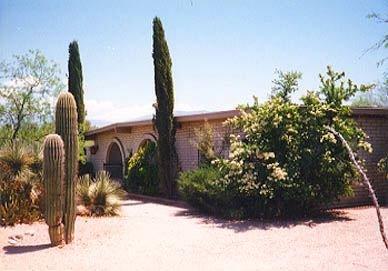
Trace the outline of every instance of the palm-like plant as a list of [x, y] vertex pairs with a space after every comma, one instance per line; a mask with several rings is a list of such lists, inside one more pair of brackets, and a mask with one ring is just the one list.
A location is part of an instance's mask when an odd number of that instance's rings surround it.
[[95, 179], [91, 179], [89, 175], [85, 175], [79, 178], [79, 181], [77, 185], [77, 192], [79, 203], [85, 206], [89, 211], [90, 215], [103, 216], [112, 216], [117, 215], [121, 206], [121, 200], [125, 194], [124, 190], [121, 188], [120, 184], [116, 182], [111, 179], [109, 173], [100, 170], [97, 174]]

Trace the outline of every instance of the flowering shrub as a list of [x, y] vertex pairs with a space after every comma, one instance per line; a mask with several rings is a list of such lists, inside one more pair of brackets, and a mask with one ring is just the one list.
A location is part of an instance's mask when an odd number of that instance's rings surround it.
[[[321, 86], [319, 91], [309, 93], [302, 98], [303, 105], [295, 104], [288, 99], [289, 90], [294, 88], [286, 84], [297, 84], [289, 79], [284, 85], [285, 95], [281, 89], [277, 89], [277, 94], [272, 96], [270, 100], [260, 105], [256, 98], [254, 104], [239, 107], [241, 114], [226, 121], [226, 124], [233, 128], [235, 132], [231, 137], [230, 154], [227, 159], [218, 158], [212, 161], [213, 165], [220, 171], [225, 173], [218, 180], [213, 182], [221, 195], [226, 190], [235, 194], [232, 198], [236, 201], [231, 207], [235, 210], [230, 210], [230, 214], [236, 214], [240, 217], [262, 216], [283, 216], [293, 214], [305, 214], [317, 208], [329, 204], [343, 195], [350, 195], [352, 191], [350, 184], [356, 177], [356, 173], [345, 149], [339, 141], [324, 127], [331, 126], [341, 133], [350, 144], [353, 150], [360, 150], [371, 151], [371, 147], [366, 141], [366, 136], [363, 132], [350, 117], [351, 112], [349, 107], [343, 104], [357, 92], [369, 90], [369, 86], [356, 86], [351, 81], [343, 82], [344, 74], [333, 72], [329, 67], [326, 77], [321, 76]], [[219, 212], [226, 208], [218, 207]], [[283, 82], [281, 77], [277, 82]]]

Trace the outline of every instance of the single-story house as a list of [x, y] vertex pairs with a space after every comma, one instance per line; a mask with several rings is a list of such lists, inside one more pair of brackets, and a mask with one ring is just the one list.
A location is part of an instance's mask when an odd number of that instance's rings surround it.
[[[124, 173], [125, 159], [138, 150], [148, 140], [155, 141], [157, 136], [153, 128], [152, 119], [145, 119], [145, 120], [122, 122], [116, 123], [92, 130], [86, 133], [86, 139], [94, 141], [94, 145], [87, 150], [88, 159], [92, 162], [96, 171], [103, 170], [107, 170], [114, 178], [122, 178]], [[182, 115], [176, 117], [178, 128], [176, 134], [176, 147], [179, 159], [180, 168], [184, 171], [196, 168], [200, 160], [200, 155], [197, 149], [193, 143], [196, 137], [194, 129], [202, 127], [206, 121], [212, 126], [214, 133], [214, 144], [216, 148], [220, 148], [224, 141], [224, 137], [227, 131], [223, 124], [226, 119], [236, 116], [240, 112], [236, 110]], [[359, 124], [369, 137], [369, 141], [372, 145], [374, 150], [371, 154], [362, 154], [365, 160], [369, 178], [371, 179], [381, 201], [388, 201], [388, 182], [381, 173], [377, 172], [377, 162], [388, 153], [388, 109], [374, 108], [353, 108], [353, 117]], [[355, 193], [354, 197], [342, 199], [338, 205], [341, 206], [350, 206], [366, 204], [371, 202], [368, 196], [368, 191], [360, 184], [355, 184], [354, 189]]]

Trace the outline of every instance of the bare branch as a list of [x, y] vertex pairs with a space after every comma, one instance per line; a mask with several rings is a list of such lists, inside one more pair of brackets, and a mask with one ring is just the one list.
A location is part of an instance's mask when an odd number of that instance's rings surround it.
[[377, 197], [371, 184], [365, 172], [357, 161], [355, 157], [354, 153], [347, 142], [342, 135], [333, 128], [328, 126], [324, 127], [327, 129], [332, 133], [338, 138], [340, 139], [340, 140], [347, 150], [349, 154], [349, 156], [351, 160], [359, 172], [363, 179], [363, 184], [367, 187], [370, 196], [376, 209], [381, 236], [387, 250], [388, 250], [388, 241], [385, 233], [383, 220], [381, 215], [380, 208]]

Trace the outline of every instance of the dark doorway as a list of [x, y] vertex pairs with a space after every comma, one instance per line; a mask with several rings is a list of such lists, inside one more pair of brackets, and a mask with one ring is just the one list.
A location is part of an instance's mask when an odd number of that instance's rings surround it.
[[110, 146], [108, 150], [107, 159], [105, 164], [104, 165], [106, 171], [109, 172], [112, 178], [122, 180], [123, 178], [123, 159], [121, 151], [119, 145], [115, 142], [113, 142]]

